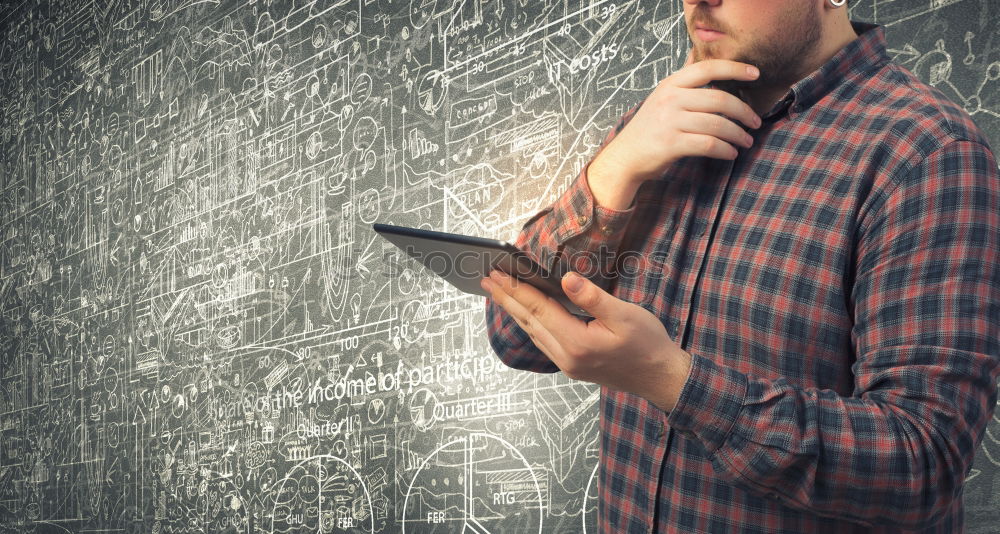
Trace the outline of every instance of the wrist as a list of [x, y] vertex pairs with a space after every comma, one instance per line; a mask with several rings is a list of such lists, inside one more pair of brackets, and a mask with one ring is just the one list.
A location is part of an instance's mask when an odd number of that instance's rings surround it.
[[607, 146], [604, 150], [600, 151], [590, 164], [590, 171], [597, 174], [598, 180], [613, 183], [619, 187], [633, 187], [638, 188], [641, 183], [650, 179], [627, 163], [629, 158], [621, 157]]
[[588, 185], [598, 205], [615, 210], [625, 210], [631, 205], [640, 185], [644, 180], [637, 178], [635, 174], [616, 164], [610, 159], [599, 155], [587, 165], [587, 177]]
[[662, 364], [663, 371], [655, 386], [654, 393], [648, 400], [665, 412], [671, 412], [677, 404], [682, 390], [689, 376], [692, 365], [692, 356], [684, 350], [669, 351]]

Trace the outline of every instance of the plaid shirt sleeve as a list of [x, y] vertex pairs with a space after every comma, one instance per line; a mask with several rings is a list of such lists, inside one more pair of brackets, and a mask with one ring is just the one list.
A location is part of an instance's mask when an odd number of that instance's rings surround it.
[[997, 163], [987, 147], [974, 141], [951, 141], [919, 162], [863, 214], [857, 232], [851, 305], [854, 311], [855, 389], [849, 398], [828, 390], [804, 389], [783, 379], [765, 380], [735, 371], [694, 353], [692, 369], [667, 422], [676, 430], [702, 443], [717, 473], [757, 492], [774, 494], [788, 506], [822, 515], [845, 517], [870, 525], [885, 523], [905, 527], [925, 527], [937, 521], [959, 495], [995, 403], [1000, 353], [1000, 192]]
[[[588, 163], [571, 184], [554, 203], [542, 209], [525, 222], [514, 244], [549, 271], [559, 273], [572, 269], [585, 274], [597, 267], [589, 263], [590, 259], [611, 256], [621, 241], [626, 227], [635, 211], [635, 201], [626, 210], [615, 210], [599, 205], [595, 200], [589, 187], [587, 175]], [[534, 343], [506, 311], [487, 297], [485, 312], [491, 346], [504, 364], [517, 369], [549, 373], [560, 371]], [[601, 143], [598, 152], [606, 146], [632, 118], [641, 106], [642, 101], [623, 115]], [[602, 248], [610, 254], [597, 255], [597, 251]], [[606, 285], [606, 281], [594, 280], [600, 285]]]

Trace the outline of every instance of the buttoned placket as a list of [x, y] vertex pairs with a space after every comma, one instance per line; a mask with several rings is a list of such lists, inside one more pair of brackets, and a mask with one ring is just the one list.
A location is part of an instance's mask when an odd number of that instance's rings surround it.
[[721, 215], [722, 202], [726, 195], [735, 165], [735, 160], [729, 160], [720, 175], [724, 176], [722, 183], [718, 186], [715, 196], [712, 200], [712, 205], [705, 217], [701, 219], [701, 214], [695, 214], [699, 219], [695, 221], [696, 231], [695, 230], [696, 239], [694, 249], [695, 256], [691, 262], [689, 268], [682, 274], [686, 279], [687, 294], [681, 296], [682, 307], [680, 311], [680, 323], [675, 338], [682, 349], [686, 348], [686, 340], [691, 314], [694, 304], [694, 299], [708, 253], [709, 241], [712, 236], [711, 230]]
[[[730, 160], [720, 173], [724, 177], [712, 201], [712, 205], [706, 217], [702, 218], [700, 213], [693, 213], [695, 229], [695, 249], [697, 256], [691, 263], [690, 269], [682, 274], [687, 278], [688, 294], [682, 296], [683, 307], [681, 311], [684, 317], [676, 329], [674, 340], [684, 336], [686, 332], [697, 284], [700, 278], [708, 251], [708, 241], [711, 237], [710, 228], [715, 225], [718, 218], [721, 214], [721, 206], [735, 167], [735, 161]], [[675, 431], [665, 423], [669, 414], [657, 413], [659, 417], [657, 423], [657, 445], [663, 447], [656, 470], [659, 475], [655, 481], [656, 486], [651, 493], [650, 509], [656, 511], [660, 495], [663, 467], [668, 460], [671, 442]], [[651, 534], [655, 532], [658, 514], [654, 513], [646, 530]], [[677, 342], [683, 346], [683, 341]]]
[[660, 488], [662, 484], [662, 477], [664, 464], [667, 458], [673, 431], [665, 423], [666, 414], [657, 414], [661, 417], [655, 422], [657, 447], [662, 447], [662, 451], [659, 455], [659, 460], [655, 467], [657, 475], [654, 481], [655, 487], [649, 493], [652, 497], [648, 508], [654, 511], [647, 526], [647, 530], [650, 534], [654, 532], [659, 519], [657, 509], [660, 498]]

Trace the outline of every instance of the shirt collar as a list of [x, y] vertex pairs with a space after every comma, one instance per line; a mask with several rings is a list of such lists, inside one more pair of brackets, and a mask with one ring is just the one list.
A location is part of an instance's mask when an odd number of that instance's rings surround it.
[[886, 40], [883, 26], [852, 21], [852, 26], [858, 37], [836, 53], [819, 68], [793, 85], [783, 98], [779, 100], [765, 116], [779, 113], [787, 107], [795, 114], [808, 108], [850, 77], [862, 77], [880, 67], [890, 60], [886, 48]]

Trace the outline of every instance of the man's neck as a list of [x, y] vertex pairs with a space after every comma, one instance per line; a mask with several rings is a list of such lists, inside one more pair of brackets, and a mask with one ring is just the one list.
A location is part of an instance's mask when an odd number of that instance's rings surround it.
[[833, 21], [828, 30], [829, 34], [821, 40], [821, 46], [815, 49], [813, 54], [809, 55], [803, 63], [798, 78], [790, 83], [744, 90], [742, 95], [754, 111], [759, 115], [765, 114], [773, 107], [775, 103], [787, 93], [790, 87], [819, 68], [843, 48], [856, 39], [857, 35], [846, 16]]

